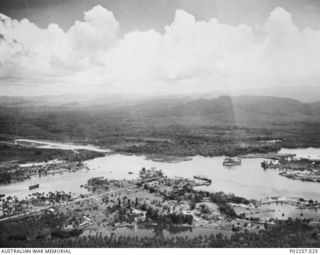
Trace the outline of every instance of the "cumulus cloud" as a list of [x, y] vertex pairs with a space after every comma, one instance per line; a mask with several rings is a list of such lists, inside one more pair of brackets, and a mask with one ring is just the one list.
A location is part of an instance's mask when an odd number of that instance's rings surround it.
[[50, 24], [45, 30], [25, 19], [19, 21], [0, 15], [0, 79], [8, 84], [12, 81], [38, 81], [45, 80], [47, 88], [56, 83], [63, 84], [81, 84], [85, 87], [99, 86], [107, 90], [120, 91], [191, 91], [203, 92], [222, 89], [227, 86], [232, 89], [253, 88], [268, 86], [314, 84], [320, 81], [320, 30], [305, 29], [301, 31], [294, 24], [291, 14], [280, 6], [271, 12], [264, 26], [257, 28], [263, 37], [257, 35], [257, 29], [247, 25], [234, 26], [221, 23], [215, 17], [208, 21], [197, 21], [193, 15], [181, 10], [177, 10], [173, 22], [165, 27], [164, 34], [153, 30], [145, 31], [133, 31], [119, 37], [120, 26], [112, 12], [99, 5], [84, 13], [83, 21], [75, 21], [68, 31], [64, 31], [56, 24]]

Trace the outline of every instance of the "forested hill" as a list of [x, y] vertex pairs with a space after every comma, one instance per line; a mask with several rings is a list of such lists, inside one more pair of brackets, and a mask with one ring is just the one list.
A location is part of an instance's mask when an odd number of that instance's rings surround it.
[[51, 116], [51, 120], [64, 121], [72, 120], [85, 122], [89, 119], [97, 124], [106, 120], [111, 121], [116, 125], [118, 121], [139, 122], [139, 125], [150, 124], [165, 126], [170, 125], [195, 125], [199, 126], [222, 125], [260, 125], [264, 123], [316, 122], [320, 121], [320, 102], [306, 103], [293, 99], [287, 98], [263, 96], [237, 96], [235, 97], [223, 96], [211, 99], [195, 99], [184, 97], [129, 99], [121, 98], [118, 99], [110, 97], [105, 99], [101, 98], [88, 100], [84, 103], [77, 101], [75, 96], [68, 100], [62, 100], [59, 98], [55, 101], [53, 95], [48, 104], [41, 97], [33, 98], [18, 98], [0, 97], [0, 113], [2, 122], [11, 118], [19, 113], [23, 112], [24, 118], [41, 119]]
[[[21, 98], [17, 101], [13, 98], [6, 98], [6, 103], [0, 101], [0, 139], [23, 137], [47, 139], [85, 143], [90, 143], [132, 153], [152, 153], [176, 155], [223, 155], [223, 153], [241, 153], [275, 151], [281, 147], [320, 147], [320, 102], [306, 103], [293, 99], [276, 97], [256, 96], [240, 96], [236, 97], [223, 96], [211, 99], [196, 99], [188, 97], [152, 98], [136, 99], [110, 98], [88, 101], [84, 104], [74, 99], [70, 100], [60, 99], [54, 102], [54, 97], [50, 97], [50, 103], [46, 104], [42, 97], [36, 100]], [[265, 144], [264, 140], [281, 140], [281, 144], [271, 145]]]
[[306, 103], [293, 99], [287, 98], [259, 96], [238, 96], [236, 97], [222, 96], [214, 99], [178, 100], [155, 100], [145, 101], [138, 104], [112, 109], [113, 110], [103, 109], [111, 115], [122, 115], [128, 117], [137, 118], [156, 119], [160, 120], [164, 123], [173, 124], [171, 123], [186, 125], [212, 125], [237, 124], [246, 125], [264, 123], [284, 123], [300, 121], [312, 122], [316, 122], [320, 121], [320, 102]]

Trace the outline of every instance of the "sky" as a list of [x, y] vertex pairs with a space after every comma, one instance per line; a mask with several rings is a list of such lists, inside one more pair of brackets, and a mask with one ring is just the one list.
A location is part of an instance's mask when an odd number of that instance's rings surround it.
[[69, 93], [139, 93], [147, 95], [172, 94], [244, 94], [293, 95], [300, 97], [316, 99], [320, 80], [320, 1], [314, 0], [174, 0], [89, 0], [0, 0], [0, 95], [19, 96], [27, 96]]

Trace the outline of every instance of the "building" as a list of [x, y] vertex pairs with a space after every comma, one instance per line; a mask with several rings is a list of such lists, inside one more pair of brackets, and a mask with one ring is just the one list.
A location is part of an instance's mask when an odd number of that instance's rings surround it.
[[153, 188], [158, 186], [159, 185], [159, 181], [152, 181], [145, 184], [145, 185], [150, 188], [150, 187], [154, 187]]

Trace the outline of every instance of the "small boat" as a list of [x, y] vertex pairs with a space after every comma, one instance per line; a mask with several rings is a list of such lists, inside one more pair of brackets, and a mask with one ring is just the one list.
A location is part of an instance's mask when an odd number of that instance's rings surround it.
[[196, 175], [198, 176], [194, 176], [194, 179], [196, 179], [207, 182], [211, 184], [212, 182], [212, 180], [207, 177], [203, 176]]
[[36, 185], [31, 185], [29, 186], [29, 190], [35, 189], [39, 188], [39, 184], [34, 184]]
[[223, 161], [223, 166], [232, 166], [241, 165], [241, 159], [237, 158], [230, 157], [226, 157]]

